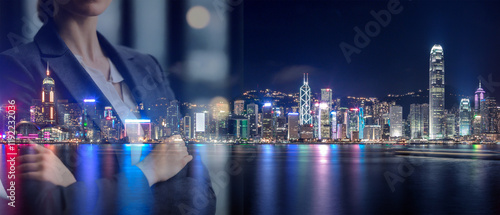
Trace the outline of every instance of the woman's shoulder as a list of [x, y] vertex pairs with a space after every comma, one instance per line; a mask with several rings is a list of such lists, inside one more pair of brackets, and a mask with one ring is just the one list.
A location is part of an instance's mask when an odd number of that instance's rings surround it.
[[34, 42], [30, 42], [28, 43], [19, 45], [4, 51], [0, 53], [0, 62], [5, 63], [13, 63], [17, 64], [22, 65], [25, 67], [29, 67], [33, 64], [35, 63], [35, 59], [40, 59], [40, 54], [39, 50], [37, 46]]

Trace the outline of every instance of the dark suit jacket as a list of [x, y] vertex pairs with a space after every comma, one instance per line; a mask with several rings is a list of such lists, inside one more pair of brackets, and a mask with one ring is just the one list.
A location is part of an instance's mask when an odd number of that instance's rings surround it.
[[[129, 186], [121, 185], [133, 183], [135, 189], [145, 189], [150, 194], [142, 212], [149, 212], [157, 214], [195, 212], [203, 214], [215, 214], [215, 197], [206, 168], [199, 162], [196, 166], [191, 161], [184, 169], [172, 178], [165, 182], [157, 183], [150, 189], [146, 179], [140, 170], [134, 166], [124, 168], [131, 168], [135, 177], [131, 179], [122, 173], [118, 173], [111, 177], [96, 181], [94, 186], [89, 186], [79, 182], [65, 188], [44, 182], [30, 181], [23, 182], [22, 186], [24, 195], [22, 204], [27, 213], [44, 214], [85, 214], [101, 212], [106, 214], [119, 212], [125, 209], [116, 202], [116, 196], [135, 193]], [[0, 69], [1, 73], [0, 88], [3, 95], [8, 95], [6, 99], [15, 99], [17, 104], [18, 116], [26, 117], [33, 99], [41, 99], [42, 80], [46, 77], [46, 66], [49, 61], [51, 76], [55, 80], [56, 94], [56, 99], [67, 99], [71, 102], [77, 103], [86, 98], [96, 98], [98, 107], [111, 105], [60, 37], [53, 22], [49, 21], [39, 31], [36, 35], [33, 42], [10, 49], [0, 54]], [[128, 48], [112, 45], [98, 32], [99, 41], [105, 53], [115, 65], [127, 84], [137, 102], [147, 106], [159, 98], [174, 99], [174, 95], [169, 85], [166, 74], [152, 56], [143, 54]], [[199, 202], [200, 192], [205, 196], [208, 203], [199, 208], [200, 204], [195, 204], [195, 197]], [[92, 199], [96, 202], [82, 203], [82, 199]], [[92, 194], [91, 198], [83, 197]], [[89, 204], [94, 209], [89, 209]]]

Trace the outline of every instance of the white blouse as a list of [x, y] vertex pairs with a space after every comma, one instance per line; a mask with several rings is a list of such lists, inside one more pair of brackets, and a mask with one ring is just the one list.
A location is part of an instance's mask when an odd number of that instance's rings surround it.
[[[120, 118], [122, 122], [126, 119], [136, 119], [136, 117], [133, 113], [137, 111], [137, 104], [134, 99], [128, 86], [123, 82], [123, 78], [109, 58], [108, 57], [108, 61], [110, 66], [110, 76], [109, 80], [104, 76], [102, 72], [94, 68], [87, 66], [84, 62], [82, 57], [76, 54], [75, 56], [83, 67], [91, 77], [101, 91], [111, 104]], [[113, 84], [120, 83], [122, 92], [123, 101], [121, 98]]]
[[[138, 109], [137, 104], [132, 95], [130, 90], [127, 85], [123, 82], [123, 78], [120, 74], [115, 66], [109, 58], [108, 59], [110, 67], [110, 78], [109, 80], [104, 76], [102, 72], [94, 68], [87, 66], [83, 61], [83, 57], [76, 55], [75, 56], [83, 67], [91, 77], [101, 91], [111, 104], [120, 118], [122, 123], [126, 123], [123, 121], [126, 119], [138, 119], [134, 114]], [[131, 146], [131, 164], [133, 165], [139, 162], [141, 157], [142, 151], [141, 146]], [[123, 101], [121, 98], [116, 89], [113, 85], [113, 83], [120, 83], [122, 93]], [[131, 128], [127, 128], [127, 135], [132, 134]], [[145, 133], [140, 126], [139, 128], [141, 129], [140, 133]], [[141, 141], [137, 143], [143, 143]], [[132, 138], [136, 139], [135, 137]]]

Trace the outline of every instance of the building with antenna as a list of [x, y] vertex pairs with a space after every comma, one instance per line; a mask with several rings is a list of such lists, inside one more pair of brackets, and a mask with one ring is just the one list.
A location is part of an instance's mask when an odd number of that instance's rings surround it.
[[300, 89], [300, 111], [299, 116], [300, 120], [299, 121], [300, 125], [307, 125], [312, 124], [311, 107], [311, 90], [308, 84], [308, 73], [304, 73], [304, 79], [303, 84]]
[[430, 130], [429, 135], [429, 139], [434, 140], [444, 139], [445, 100], [445, 80], [444, 55], [443, 48], [437, 44], [432, 47], [430, 54], [430, 58], [429, 63], [430, 66], [429, 73], [429, 126]]

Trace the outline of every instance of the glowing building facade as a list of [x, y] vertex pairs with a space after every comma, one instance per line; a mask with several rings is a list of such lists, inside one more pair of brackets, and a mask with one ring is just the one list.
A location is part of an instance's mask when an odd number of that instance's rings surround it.
[[243, 115], [244, 111], [244, 100], [236, 100], [234, 103], [234, 114], [237, 115]]
[[462, 136], [466, 136], [471, 134], [471, 111], [470, 100], [468, 99], [461, 99], [459, 111], [459, 135]]
[[445, 111], [444, 113], [445, 105], [445, 78], [444, 57], [443, 48], [437, 44], [432, 47], [430, 54], [430, 58], [429, 65], [430, 63], [429, 74], [429, 124], [430, 130], [429, 135], [429, 139], [433, 140], [436, 139], [444, 139], [444, 119]]
[[331, 139], [331, 132], [330, 113], [330, 108], [327, 102], [321, 102], [319, 106], [318, 116], [319, 124], [318, 129], [319, 139]]
[[304, 74], [304, 82], [301, 88], [300, 89], [300, 111], [299, 115], [300, 121], [300, 125], [308, 125], [313, 123], [311, 113], [311, 90], [308, 84], [308, 74]]
[[400, 106], [391, 106], [390, 109], [390, 117], [389, 121], [390, 125], [390, 136], [395, 138], [399, 138], [403, 136], [403, 128], [402, 107]]
[[299, 114], [297, 113], [288, 113], [288, 140], [295, 140], [299, 139]]
[[50, 73], [48, 65], [47, 66], [47, 72], [46, 70], [47, 77], [43, 80], [42, 93], [42, 98], [41, 103], [42, 101], [41, 113], [43, 120], [43, 124], [48, 125], [52, 125], [56, 123], [56, 119], [55, 98], [55, 84], [54, 80], [50, 77]]
[[274, 140], [275, 134], [274, 127], [275, 129], [275, 123], [273, 114], [272, 103], [265, 103], [262, 108], [263, 119], [262, 122], [262, 138], [266, 139], [267, 140]]
[[474, 108], [475, 114], [480, 115], [481, 105], [481, 101], [484, 100], [484, 96], [485, 92], [483, 88], [481, 86], [481, 82], [479, 82], [479, 86], [475, 93], [474, 104]]
[[410, 110], [409, 119], [410, 123], [411, 135], [410, 134], [411, 139], [422, 139], [423, 135], [423, 122], [422, 105], [418, 104], [411, 104], [410, 106]]

